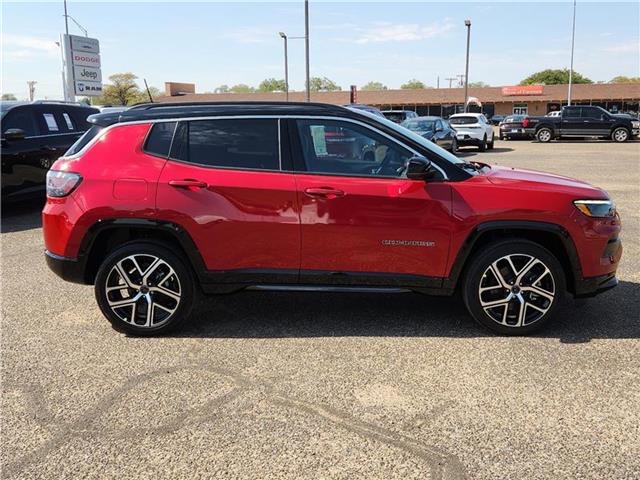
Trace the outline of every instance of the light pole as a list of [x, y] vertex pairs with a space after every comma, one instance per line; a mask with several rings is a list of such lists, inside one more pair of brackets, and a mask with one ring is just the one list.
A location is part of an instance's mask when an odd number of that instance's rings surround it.
[[571, 105], [572, 97], [572, 80], [573, 68], [574, 54], [575, 32], [576, 10], [576, 0], [574, 0], [573, 5], [573, 11], [572, 34], [571, 47], [570, 68], [569, 73], [568, 96], [568, 105]]
[[284, 61], [285, 83], [285, 87], [286, 101], [289, 102], [289, 90], [288, 67], [288, 46], [287, 35], [283, 32], [279, 32], [279, 36], [284, 39]]
[[306, 73], [306, 101], [310, 103], [310, 75], [309, 52], [309, 4], [308, 0], [305, 0], [305, 51]]
[[468, 106], [467, 104], [468, 94], [468, 87], [469, 59], [470, 41], [470, 37], [471, 21], [467, 19], [464, 23], [467, 28], [467, 35], [466, 58], [466, 63], [464, 83], [464, 111], [466, 114]]

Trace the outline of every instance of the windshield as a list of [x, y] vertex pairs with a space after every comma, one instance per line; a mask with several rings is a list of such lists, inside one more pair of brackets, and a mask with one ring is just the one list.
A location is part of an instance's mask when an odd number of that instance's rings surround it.
[[506, 122], [504, 123], [521, 122], [522, 122], [524, 118], [524, 116], [522, 115], [516, 115], [508, 117], [504, 120]]
[[449, 120], [450, 124], [455, 125], [463, 125], [474, 124], [479, 122], [479, 118], [472, 116], [461, 116], [457, 117], [450, 117]]
[[435, 129], [435, 120], [427, 119], [429, 120], [421, 119], [411, 119], [406, 121], [402, 123], [402, 127], [403, 126], [413, 131], [429, 131]]
[[429, 140], [398, 124], [393, 122], [386, 118], [379, 117], [368, 112], [360, 110], [356, 113], [367, 116], [379, 123], [384, 125], [391, 129], [408, 138], [430, 151], [453, 164], [462, 166], [470, 164], [467, 161], [457, 157], [446, 150], [438, 146]]

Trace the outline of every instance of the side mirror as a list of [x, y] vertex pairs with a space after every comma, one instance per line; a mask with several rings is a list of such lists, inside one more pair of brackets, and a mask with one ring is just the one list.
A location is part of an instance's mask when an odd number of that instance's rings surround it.
[[415, 180], [427, 180], [434, 177], [437, 172], [431, 165], [431, 161], [421, 156], [415, 156], [410, 158], [407, 165], [406, 174], [408, 179]]
[[25, 133], [22, 129], [12, 128], [13, 129], [9, 129], [4, 132], [3, 136], [5, 140], [10, 140], [14, 141], [19, 140], [23, 140], [25, 137]]

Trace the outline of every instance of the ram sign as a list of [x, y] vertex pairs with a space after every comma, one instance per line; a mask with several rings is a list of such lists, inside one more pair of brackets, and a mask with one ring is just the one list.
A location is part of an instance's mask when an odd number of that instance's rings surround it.
[[73, 100], [75, 95], [88, 96], [98, 96], [102, 94], [102, 86], [101, 63], [99, 41], [94, 38], [63, 34], [62, 39], [64, 62], [65, 88], [65, 100]]

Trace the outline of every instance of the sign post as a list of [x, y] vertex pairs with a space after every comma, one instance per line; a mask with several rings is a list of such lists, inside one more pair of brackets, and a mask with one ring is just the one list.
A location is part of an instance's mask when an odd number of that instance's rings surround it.
[[75, 95], [90, 96], [98, 96], [102, 94], [102, 85], [101, 64], [99, 42], [97, 39], [73, 35], [64, 34], [60, 36], [63, 54], [63, 65], [64, 95], [65, 101], [75, 101]]

